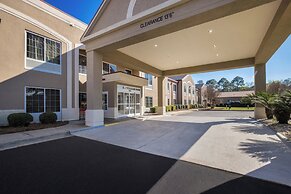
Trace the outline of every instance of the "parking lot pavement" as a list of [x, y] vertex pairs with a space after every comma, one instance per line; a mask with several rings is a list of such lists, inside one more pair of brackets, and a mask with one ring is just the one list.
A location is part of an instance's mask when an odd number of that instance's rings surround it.
[[169, 194], [180, 193], [189, 193], [193, 194], [198, 193], [249, 193], [278, 193], [282, 194], [291, 192], [290, 187], [254, 178], [207, 167], [183, 161], [137, 151], [121, 147], [77, 137], [67, 138], [36, 144], [0, 152], [0, 193], [30, 193], [28, 194], [40, 193], [44, 194], [49, 193], [108, 193], [113, 194], [117, 193], [136, 194], [149, 193], [158, 194], [165, 193]]
[[122, 123], [118, 125], [75, 133], [74, 135], [94, 140], [108, 143], [144, 152], [193, 163], [207, 166], [267, 180], [291, 186], [291, 170], [290, 166], [291, 160], [291, 151], [276, 135], [272, 130], [258, 123], [249, 117], [252, 112], [227, 111], [198, 111], [182, 114], [160, 117], [153, 117], [143, 121], [138, 120], [134, 120]]

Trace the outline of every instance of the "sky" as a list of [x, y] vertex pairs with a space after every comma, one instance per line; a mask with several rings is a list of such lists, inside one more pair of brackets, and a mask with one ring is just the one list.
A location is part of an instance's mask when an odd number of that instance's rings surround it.
[[[291, 36], [284, 42], [284, 43], [277, 51], [268, 62], [266, 66], [267, 77], [267, 81], [278, 80], [283, 80], [291, 77]], [[102, 2], [102, 0], [47, 0], [45, 1], [56, 7], [73, 16], [87, 24], [89, 24], [94, 15]], [[227, 78], [231, 81], [234, 77], [239, 76], [243, 77], [246, 82], [253, 82], [254, 68], [242, 68], [244, 69], [239, 69], [223, 71], [207, 73], [193, 74], [192, 76], [194, 81], [203, 80], [205, 84], [205, 82], [210, 79], [216, 79], [217, 81], [223, 77]]]

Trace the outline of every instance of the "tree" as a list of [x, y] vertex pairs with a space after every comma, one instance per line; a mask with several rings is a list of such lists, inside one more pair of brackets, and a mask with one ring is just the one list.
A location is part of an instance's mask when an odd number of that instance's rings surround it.
[[208, 101], [211, 105], [211, 107], [214, 107], [215, 100], [218, 94], [218, 93], [215, 89], [213, 85], [208, 85], [206, 89], [206, 97]]
[[203, 80], [198, 80], [197, 83], [200, 84], [204, 84]]
[[244, 86], [244, 79], [242, 77], [238, 76], [236, 76], [231, 82], [231, 83], [234, 88], [232, 88], [236, 91], [239, 91], [239, 88], [243, 86]]
[[287, 78], [289, 79], [286, 79], [281, 83], [291, 88], [291, 78]]
[[208, 80], [206, 83], [207, 86], [212, 86], [214, 88], [218, 87], [217, 86], [217, 81], [214, 79], [210, 79], [212, 80]]
[[230, 91], [230, 82], [225, 78], [221, 78], [218, 82], [218, 86], [219, 90], [225, 92]]
[[271, 94], [280, 94], [287, 90], [291, 88], [291, 85], [289, 88], [287, 84], [289, 83], [285, 80], [284, 81], [280, 82], [282, 81], [272, 81], [267, 84], [267, 92]]

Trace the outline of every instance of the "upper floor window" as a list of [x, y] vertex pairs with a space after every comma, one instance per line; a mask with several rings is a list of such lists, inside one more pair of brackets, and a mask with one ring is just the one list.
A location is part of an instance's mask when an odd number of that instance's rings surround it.
[[187, 86], [188, 85], [184, 84], [184, 91], [186, 94], [187, 90]]
[[193, 87], [189, 86], [188, 89], [188, 93], [191, 94], [192, 93], [191, 88]]
[[124, 71], [125, 73], [131, 75], [132, 73], [132, 71], [127, 69]]
[[117, 69], [116, 65], [111, 64], [107, 63], [104, 62], [103, 65], [103, 69], [102, 73], [105, 74], [107, 74], [112, 73], [117, 71]]
[[60, 56], [61, 52], [61, 43], [47, 38], [46, 37], [42, 37], [38, 35], [34, 34], [30, 32], [27, 32], [27, 49], [26, 54], [27, 58], [43, 61], [55, 64], [61, 64], [61, 60]]
[[177, 90], [177, 85], [175, 84], [173, 84], [173, 91], [176, 92]]
[[193, 96], [195, 93], [195, 88], [193, 87], [192, 92]]
[[170, 83], [168, 81], [167, 86], [167, 90], [170, 91]]
[[153, 84], [153, 76], [150, 74], [145, 73], [145, 77], [148, 81], [148, 86], [152, 86]]

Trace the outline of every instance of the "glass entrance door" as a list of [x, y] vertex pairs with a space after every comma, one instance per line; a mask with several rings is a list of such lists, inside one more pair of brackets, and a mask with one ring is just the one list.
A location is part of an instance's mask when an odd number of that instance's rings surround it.
[[135, 93], [130, 93], [130, 108], [129, 115], [134, 115], [135, 113]]
[[136, 88], [127, 86], [118, 85], [117, 89], [118, 97], [118, 115], [121, 116], [135, 116], [140, 114], [140, 99], [141, 95], [140, 92], [141, 92], [140, 88]]

